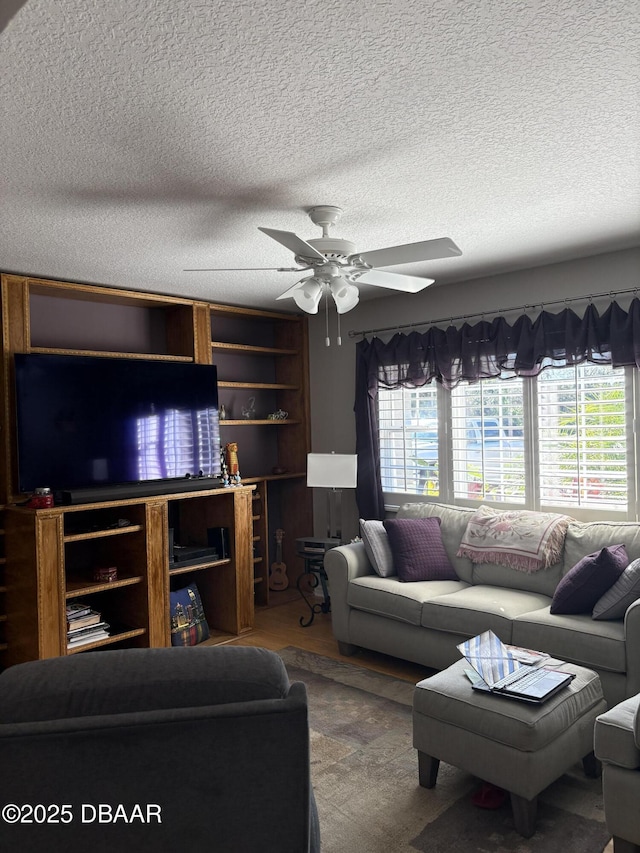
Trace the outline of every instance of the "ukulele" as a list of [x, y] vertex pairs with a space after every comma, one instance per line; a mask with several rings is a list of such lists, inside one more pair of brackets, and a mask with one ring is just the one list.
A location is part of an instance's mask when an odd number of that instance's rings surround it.
[[271, 564], [271, 568], [269, 582], [269, 589], [276, 591], [284, 590], [289, 586], [289, 581], [286, 574], [286, 565], [282, 560], [282, 541], [285, 530], [279, 529], [276, 532], [276, 561]]

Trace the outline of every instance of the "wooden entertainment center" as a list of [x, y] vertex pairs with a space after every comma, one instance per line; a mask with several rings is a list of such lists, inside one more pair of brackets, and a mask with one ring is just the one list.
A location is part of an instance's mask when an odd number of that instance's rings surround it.
[[[310, 448], [307, 326], [305, 317], [138, 292], [1, 274], [3, 421], [0, 470], [0, 665], [6, 665], [96, 648], [129, 646], [154, 647], [170, 645], [169, 591], [191, 580], [196, 581], [214, 642], [224, 642], [252, 628], [254, 607], [272, 603], [281, 593], [269, 591], [269, 566], [275, 558], [275, 530], [284, 529], [283, 554], [292, 587], [304, 566], [295, 551], [295, 540], [312, 530], [311, 498], [306, 485], [306, 455]], [[225, 406], [226, 418], [220, 421], [221, 443], [237, 442], [242, 485], [35, 509], [22, 505], [28, 497], [17, 492], [15, 416], [13, 394], [13, 355], [34, 352], [217, 364], [219, 401]], [[65, 602], [78, 598], [89, 600], [112, 625], [110, 638], [67, 651]], [[173, 567], [169, 560], [169, 528], [178, 522], [183, 546], [207, 545], [208, 529], [225, 528], [229, 531], [228, 553], [193, 565]], [[108, 563], [118, 567], [117, 581], [94, 582], [91, 569]]]

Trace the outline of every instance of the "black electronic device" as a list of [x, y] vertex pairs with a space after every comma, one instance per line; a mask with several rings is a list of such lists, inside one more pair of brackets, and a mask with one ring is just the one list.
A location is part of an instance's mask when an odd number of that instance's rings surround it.
[[29, 492], [44, 484], [66, 503], [214, 488], [220, 484], [220, 443], [218, 413], [217, 369], [212, 365], [135, 359], [32, 353], [15, 355], [15, 372], [19, 492]]
[[305, 557], [321, 556], [329, 550], [342, 544], [340, 539], [334, 538], [318, 538], [309, 537], [305, 538], [300, 538], [296, 539], [296, 551], [298, 555]]
[[170, 565], [173, 567], [181, 567], [200, 564], [199, 563], [214, 561], [219, 560], [219, 555], [215, 548], [200, 545], [188, 546], [182, 546], [174, 543], [173, 548], [173, 560]]
[[229, 529], [225, 527], [213, 527], [207, 529], [208, 544], [218, 552], [220, 559], [227, 559], [230, 557], [229, 534]]

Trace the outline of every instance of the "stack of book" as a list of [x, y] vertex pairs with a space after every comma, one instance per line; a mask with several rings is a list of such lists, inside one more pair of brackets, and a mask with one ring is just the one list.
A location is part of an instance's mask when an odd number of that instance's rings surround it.
[[67, 632], [67, 648], [72, 649], [109, 637], [109, 624], [103, 620], [100, 612], [95, 610], [87, 603], [78, 600], [68, 602], [66, 606]]

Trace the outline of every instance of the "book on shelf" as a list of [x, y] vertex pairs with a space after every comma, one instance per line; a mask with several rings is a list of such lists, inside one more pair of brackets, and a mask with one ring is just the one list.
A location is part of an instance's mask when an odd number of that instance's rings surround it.
[[110, 634], [106, 630], [102, 629], [101, 630], [73, 639], [68, 640], [67, 647], [69, 649], [75, 648], [95, 642], [101, 639], [109, 638]]
[[111, 626], [105, 621], [101, 620], [91, 625], [68, 630], [66, 635], [70, 639], [89, 634], [101, 630], [106, 630]]
[[87, 614], [67, 619], [67, 630], [69, 631], [94, 625], [102, 621], [101, 615], [98, 611], [90, 610]]
[[75, 600], [66, 602], [66, 617], [68, 621], [73, 619], [80, 618], [90, 613], [92, 610], [91, 606], [85, 602]]

